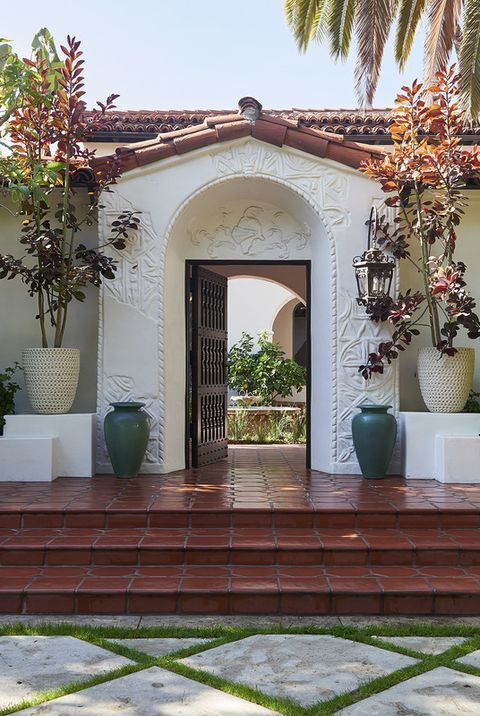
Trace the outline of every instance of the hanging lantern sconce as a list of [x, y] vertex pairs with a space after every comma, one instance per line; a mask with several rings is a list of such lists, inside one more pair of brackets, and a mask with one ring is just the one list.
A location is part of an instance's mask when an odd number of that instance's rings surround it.
[[374, 305], [380, 301], [383, 301], [389, 297], [395, 264], [395, 260], [387, 255], [378, 247], [376, 238], [378, 225], [377, 208], [372, 206], [369, 219], [368, 238], [367, 250], [360, 256], [355, 257], [353, 261], [358, 291], [357, 304], [366, 306], [367, 312], [371, 312]]

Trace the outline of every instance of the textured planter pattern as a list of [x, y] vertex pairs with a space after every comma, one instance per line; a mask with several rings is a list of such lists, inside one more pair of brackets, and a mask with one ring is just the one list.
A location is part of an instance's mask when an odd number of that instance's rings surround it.
[[59, 414], [68, 413], [74, 401], [78, 385], [80, 366], [80, 349], [66, 348], [34, 348], [23, 350], [22, 357], [27, 392], [34, 411], [39, 414]]
[[472, 386], [475, 357], [474, 348], [459, 348], [454, 356], [442, 356], [434, 347], [427, 347], [420, 350], [418, 358], [418, 376], [421, 393], [426, 406], [430, 412], [439, 413], [454, 413], [462, 411], [464, 407]]

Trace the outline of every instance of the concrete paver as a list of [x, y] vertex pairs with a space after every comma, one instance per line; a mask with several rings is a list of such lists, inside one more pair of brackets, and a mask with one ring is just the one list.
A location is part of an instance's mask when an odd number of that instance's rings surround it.
[[329, 699], [343, 692], [355, 689], [363, 682], [382, 676], [417, 662], [413, 658], [364, 644], [328, 635], [257, 635], [223, 645], [185, 658], [180, 662], [232, 681], [248, 685], [270, 695], [290, 698], [304, 706], [309, 706], [318, 701]]

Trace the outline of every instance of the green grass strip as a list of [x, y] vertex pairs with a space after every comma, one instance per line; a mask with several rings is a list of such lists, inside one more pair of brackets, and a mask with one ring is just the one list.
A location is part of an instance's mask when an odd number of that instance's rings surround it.
[[[1, 716], [104, 683], [153, 666], [157, 666], [198, 682], [260, 705], [287, 716], [326, 716], [413, 677], [442, 666], [480, 677], [480, 669], [455, 661], [461, 657], [480, 648], [480, 627], [457, 624], [453, 625], [433, 625], [428, 623], [375, 625], [321, 627], [309, 625], [283, 627], [279, 626], [259, 628], [218, 625], [197, 628], [169, 626], [131, 628], [110, 626], [86, 626], [60, 622], [55, 624], [47, 623], [35, 626], [22, 623], [0, 626], [0, 636], [21, 635], [72, 636], [128, 658], [135, 662], [98, 676], [37, 693], [32, 697], [0, 709]], [[419, 662], [363, 684], [355, 690], [315, 704], [306, 709], [289, 699], [269, 696], [246, 684], [233, 682], [184, 664], [178, 660], [257, 634], [328, 634], [416, 658]], [[373, 636], [390, 637], [401, 636], [464, 637], [466, 641], [436, 656], [426, 654], [372, 638]], [[205, 643], [181, 648], [167, 655], [155, 658], [141, 651], [109, 640], [152, 638], [184, 638], [188, 637], [210, 639]]]

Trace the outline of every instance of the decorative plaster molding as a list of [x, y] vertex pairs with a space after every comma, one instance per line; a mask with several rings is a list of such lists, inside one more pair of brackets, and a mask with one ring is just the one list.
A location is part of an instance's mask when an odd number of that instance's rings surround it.
[[388, 366], [384, 373], [376, 375], [367, 383], [358, 371], [359, 365], [365, 364], [369, 353], [376, 349], [379, 342], [385, 338], [385, 327], [369, 320], [365, 313], [364, 307], [358, 305], [356, 299], [347, 292], [340, 291], [342, 310], [338, 323], [339, 328], [337, 364], [337, 378], [341, 387], [337, 392], [337, 412], [338, 410], [336, 445], [336, 462], [351, 462], [354, 452], [351, 431], [351, 421], [357, 407], [363, 402], [373, 402], [391, 405], [398, 414], [398, 404], [396, 392], [397, 374], [396, 367]]
[[311, 198], [318, 212], [318, 207], [327, 218], [332, 228], [350, 226], [350, 211], [346, 199], [348, 194], [349, 178], [340, 172], [323, 166], [316, 161], [287, 151], [268, 148], [256, 141], [248, 141], [239, 147], [231, 147], [211, 154], [217, 175], [223, 177], [234, 175], [265, 177], [281, 177], [286, 184], [293, 185]]
[[206, 246], [209, 257], [216, 258], [225, 251], [238, 256], [257, 256], [270, 251], [278, 259], [289, 259], [292, 250], [295, 254], [304, 250], [310, 240], [311, 230], [305, 222], [302, 227], [295, 219], [285, 212], [258, 205], [250, 205], [243, 209], [235, 209], [230, 205], [217, 208], [216, 214], [219, 218], [214, 217], [208, 226], [198, 227], [195, 217], [190, 221], [187, 231], [192, 244], [198, 246]]
[[[157, 464], [160, 471], [163, 466], [164, 383], [163, 378], [164, 365], [163, 304], [164, 270], [166, 242], [159, 240], [154, 231], [150, 213], [141, 212], [139, 230], [129, 238], [126, 249], [122, 251], [110, 250], [117, 260], [117, 272], [113, 280], [103, 282], [100, 294], [100, 319], [98, 343], [98, 388], [97, 405], [98, 421], [97, 454], [99, 464], [108, 466], [109, 462], [103, 436], [103, 419], [112, 402], [135, 400], [145, 403], [145, 410], [150, 418], [150, 436], [144, 463]], [[159, 373], [157, 396], [143, 395], [136, 389], [134, 378], [127, 373], [120, 375], [110, 375], [105, 370], [104, 333], [109, 328], [104, 325], [104, 304], [106, 296], [119, 304], [128, 305], [155, 324], [158, 339], [156, 359]], [[135, 207], [117, 191], [105, 195], [99, 219], [99, 233], [102, 244], [110, 233], [111, 224], [121, 211], [135, 211]]]

